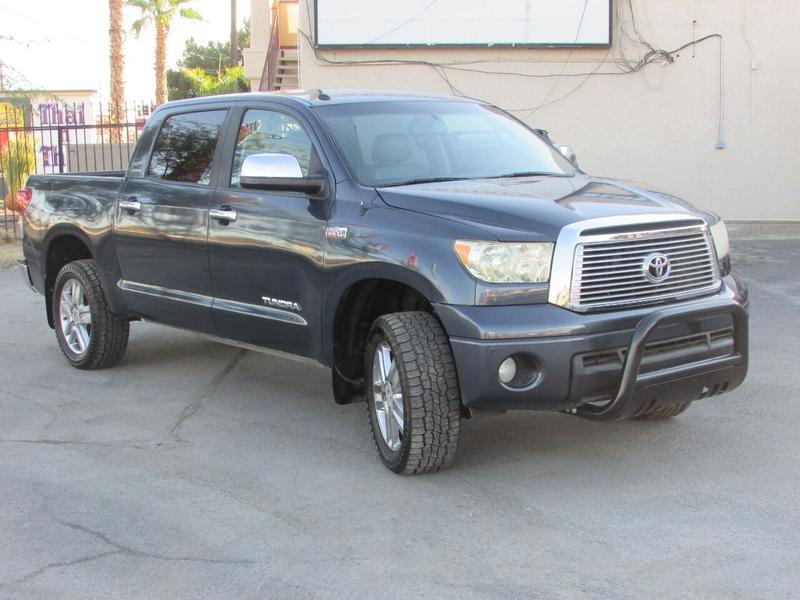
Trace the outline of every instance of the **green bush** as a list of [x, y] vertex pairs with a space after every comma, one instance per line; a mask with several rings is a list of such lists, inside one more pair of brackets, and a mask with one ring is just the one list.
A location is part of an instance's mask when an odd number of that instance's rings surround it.
[[178, 72], [169, 70], [168, 76], [169, 98], [170, 100], [250, 91], [250, 84], [244, 73], [244, 68], [240, 66], [226, 68], [219, 74], [210, 75], [199, 67], [189, 69], [185, 68]]

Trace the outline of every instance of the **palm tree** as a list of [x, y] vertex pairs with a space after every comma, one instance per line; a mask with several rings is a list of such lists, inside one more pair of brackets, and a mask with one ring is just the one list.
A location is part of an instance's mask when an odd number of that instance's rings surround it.
[[156, 104], [164, 103], [167, 99], [166, 57], [167, 51], [167, 40], [172, 22], [176, 15], [186, 19], [202, 20], [202, 16], [193, 8], [183, 7], [193, 0], [127, 0], [127, 5], [141, 9], [141, 17], [132, 24], [132, 32], [138, 37], [142, 30], [149, 25], [154, 25], [156, 34], [155, 66], [156, 84]]
[[230, 62], [231, 66], [235, 66], [238, 62], [237, 49], [238, 33], [236, 11], [236, 0], [231, 0], [230, 17]]
[[[121, 123], [126, 120], [124, 94], [124, 67], [125, 63], [124, 50], [123, 11], [125, 0], [109, 0], [110, 76], [110, 123]], [[120, 130], [116, 128], [111, 128], [111, 139], [115, 141], [121, 139]]]

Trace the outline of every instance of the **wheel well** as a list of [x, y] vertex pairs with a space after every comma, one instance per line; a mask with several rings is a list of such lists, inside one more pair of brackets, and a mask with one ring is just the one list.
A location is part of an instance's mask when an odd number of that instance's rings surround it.
[[355, 401], [363, 396], [364, 391], [363, 368], [368, 333], [374, 321], [382, 315], [396, 312], [415, 311], [434, 313], [432, 306], [425, 296], [413, 287], [397, 281], [381, 279], [366, 279], [353, 284], [342, 296], [336, 309], [333, 326], [333, 375], [334, 395], [337, 403], [343, 404]]
[[51, 241], [47, 250], [45, 266], [45, 294], [48, 322], [53, 328], [52, 297], [56, 278], [61, 269], [67, 264], [74, 261], [84, 259], [92, 259], [93, 257], [87, 245], [78, 237], [66, 234], [58, 237]]

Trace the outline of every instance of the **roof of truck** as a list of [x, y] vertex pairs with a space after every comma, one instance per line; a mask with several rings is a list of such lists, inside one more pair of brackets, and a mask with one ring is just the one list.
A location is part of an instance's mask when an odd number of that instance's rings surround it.
[[317, 89], [313, 90], [294, 90], [283, 92], [255, 92], [195, 98], [170, 102], [169, 106], [219, 101], [231, 102], [261, 98], [280, 99], [285, 102], [294, 102], [308, 106], [314, 106], [334, 104], [346, 104], [385, 101], [452, 101], [477, 102], [473, 99], [439, 94], [427, 94], [418, 92], [383, 90], [351, 89]]

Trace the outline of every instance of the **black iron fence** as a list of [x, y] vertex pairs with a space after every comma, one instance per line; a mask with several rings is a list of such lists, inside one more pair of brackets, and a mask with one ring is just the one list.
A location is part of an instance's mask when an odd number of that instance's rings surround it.
[[124, 170], [127, 166], [140, 133], [154, 106], [150, 103], [134, 103], [126, 105], [119, 118], [112, 119], [109, 107], [75, 102], [70, 103], [51, 101], [37, 103], [30, 100], [4, 102], [0, 99], [0, 209], [0, 238], [16, 239], [19, 210], [14, 201], [17, 190], [21, 188], [29, 175]]

